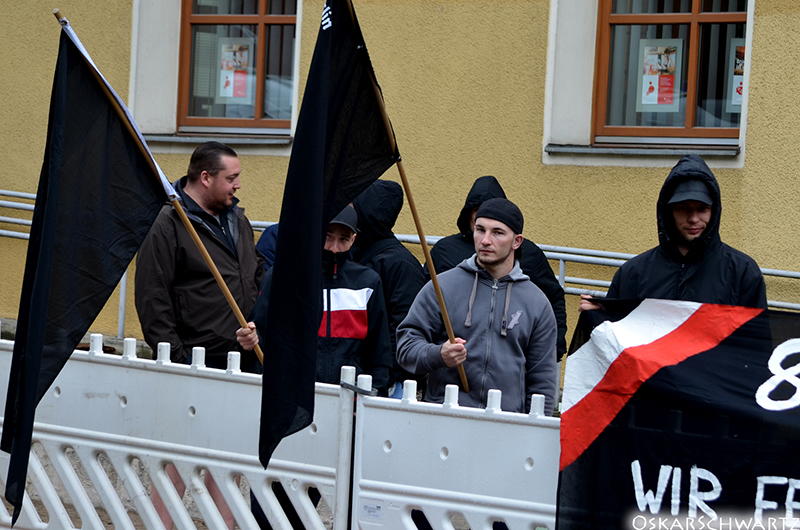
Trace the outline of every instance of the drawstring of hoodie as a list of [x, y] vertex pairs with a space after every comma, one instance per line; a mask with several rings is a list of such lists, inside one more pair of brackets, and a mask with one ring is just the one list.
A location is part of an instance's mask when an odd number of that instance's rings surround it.
[[510, 304], [511, 292], [514, 282], [512, 281], [508, 283], [504, 307], [504, 311], [502, 319], [501, 336], [504, 337], [507, 335], [507, 318], [509, 306]]
[[478, 281], [478, 273], [476, 270], [471, 294], [469, 300], [468, 311], [464, 325], [466, 327], [471, 327], [471, 323], [472, 311], [473, 306], [476, 296]]
[[[511, 296], [511, 292], [514, 282], [510, 281], [508, 284], [505, 300], [503, 316], [502, 318], [501, 335], [503, 337], [507, 336], [507, 327], [508, 317], [507, 319]], [[465, 327], [471, 327], [472, 312], [474, 303], [476, 297], [478, 282], [478, 273], [476, 270], [468, 306], [468, 312], [464, 324]]]

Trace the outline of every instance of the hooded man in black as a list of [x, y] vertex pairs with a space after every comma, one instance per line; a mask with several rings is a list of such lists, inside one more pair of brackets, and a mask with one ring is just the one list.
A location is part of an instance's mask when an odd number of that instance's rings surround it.
[[[682, 157], [669, 174], [661, 190], [657, 204], [658, 246], [629, 260], [616, 273], [607, 294], [609, 298], [635, 299], [654, 298], [763, 308], [767, 307], [766, 288], [761, 271], [752, 258], [722, 242], [719, 235], [721, 204], [719, 186], [714, 176], [701, 157], [692, 154]], [[594, 309], [596, 305], [584, 299], [581, 304], [581, 309]]]
[[[437, 242], [431, 250], [431, 255], [437, 275], [456, 266], [460, 263], [475, 254], [475, 246], [473, 237], [474, 217], [479, 206], [489, 199], [506, 197], [503, 189], [494, 176], [484, 176], [477, 179], [470, 190], [457, 221], [459, 233], [444, 238]], [[565, 337], [567, 326], [564, 292], [557, 280], [544, 254], [539, 247], [526, 238], [518, 251], [517, 257], [523, 272], [547, 297], [552, 307], [557, 323], [557, 356], [559, 360], [566, 352], [566, 342]]]
[[393, 367], [389, 376], [389, 394], [393, 396], [393, 385], [408, 379], [421, 379], [400, 368], [396, 360], [396, 329], [405, 317], [418, 292], [426, 282], [426, 278], [418, 261], [409, 250], [398, 241], [393, 232], [394, 225], [403, 206], [403, 191], [401, 186], [394, 181], [377, 180], [352, 203], [358, 216], [358, 236], [352, 248], [355, 261], [374, 270], [381, 277], [387, 313], [393, 359]]
[[[348, 205], [329, 224], [322, 258], [322, 295], [323, 307], [318, 335], [318, 348], [316, 358], [316, 380], [323, 383], [338, 384], [341, 379], [340, 375], [342, 366], [354, 366], [358, 374], [365, 373], [371, 375], [373, 387], [377, 389], [380, 395], [386, 395], [390, 363], [390, 342], [380, 277], [368, 268], [350, 261], [349, 253], [356, 236], [358, 218], [352, 206]], [[261, 284], [261, 291], [250, 314], [251, 321], [246, 328], [240, 328], [236, 333], [236, 339], [244, 350], [252, 350], [260, 341], [269, 323], [267, 319], [272, 273], [272, 269], [265, 274]]]

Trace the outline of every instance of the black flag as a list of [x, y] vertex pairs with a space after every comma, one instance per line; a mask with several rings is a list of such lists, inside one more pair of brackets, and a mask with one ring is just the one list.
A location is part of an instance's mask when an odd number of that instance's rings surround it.
[[264, 340], [264, 372], [259, 457], [265, 467], [281, 439], [309, 425], [313, 418], [317, 339], [321, 313], [321, 261], [324, 238], [329, 221], [342, 209], [399, 159], [393, 134], [385, 126], [378, 88], [364, 41], [352, 6], [348, 0], [326, 0], [298, 121], [284, 192]]
[[171, 188], [152, 160], [148, 161], [139, 149], [128, 129], [138, 134], [135, 124], [118, 116], [110, 96], [127, 112], [117, 96], [98, 72], [70, 27], [66, 25], [62, 31], [51, 100], [47, 141], [28, 247], [0, 448], [11, 453], [5, 497], [15, 507], [13, 521], [17, 519], [23, 500], [36, 406], [56, 377], [109, 298], [153, 223]]

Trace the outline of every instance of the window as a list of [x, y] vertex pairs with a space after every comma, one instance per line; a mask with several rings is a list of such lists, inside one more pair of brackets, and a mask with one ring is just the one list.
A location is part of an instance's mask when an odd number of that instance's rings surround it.
[[217, 132], [242, 134], [289, 135], [295, 98], [294, 60], [297, 14], [297, 0], [183, 0], [180, 45], [180, 72], [178, 86], [178, 112], [177, 119], [179, 131], [191, 133]]
[[659, 143], [664, 144], [687, 143], [738, 145], [743, 89], [745, 81], [744, 63], [747, 0], [599, 0], [598, 31], [593, 110], [593, 143]]

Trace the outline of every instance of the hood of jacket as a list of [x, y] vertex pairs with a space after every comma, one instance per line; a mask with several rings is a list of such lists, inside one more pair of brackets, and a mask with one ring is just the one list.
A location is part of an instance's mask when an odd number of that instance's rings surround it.
[[[492, 281], [493, 279], [490, 273], [478, 265], [476, 259], [476, 254], [458, 264], [458, 268], [462, 269], [473, 275], [477, 274]], [[518, 260], [515, 260], [514, 266], [509, 273], [498, 281], [521, 281], [530, 279], [527, 275], [523, 273]]]
[[[697, 155], [692, 154], [683, 156], [673, 168], [664, 183], [660, 192], [657, 204], [657, 213], [659, 244], [669, 255], [677, 257], [681, 261], [691, 262], [702, 259], [706, 249], [714, 247], [720, 244], [719, 230], [721, 209], [721, 199], [719, 185], [713, 174], [701, 157]], [[676, 228], [672, 212], [673, 207], [667, 203], [672, 197], [675, 187], [680, 183], [689, 180], [698, 180], [705, 184], [713, 201], [711, 218], [705, 230], [701, 236], [690, 242], [689, 247], [689, 253], [684, 257], [677, 248], [681, 240]]]
[[461, 234], [470, 234], [472, 231], [470, 225], [471, 214], [473, 209], [476, 208], [486, 201], [493, 198], [507, 198], [502, 187], [494, 176], [483, 176], [476, 179], [467, 196], [464, 206], [459, 215], [457, 222], [458, 229]]
[[512, 289], [516, 281], [522, 281], [530, 279], [522, 271], [519, 265], [519, 261], [515, 260], [514, 266], [510, 272], [505, 276], [495, 281], [492, 275], [486, 270], [478, 266], [475, 255], [459, 263], [458, 268], [467, 272], [473, 276], [472, 288], [470, 293], [464, 327], [472, 327], [473, 309], [477, 295], [479, 282], [489, 285], [505, 284], [507, 287], [504, 306], [500, 310], [502, 313], [502, 321], [501, 336], [505, 337], [507, 333], [508, 312], [512, 295]]
[[403, 206], [404, 197], [402, 187], [396, 182], [384, 180], [377, 180], [371, 185], [354, 200], [353, 205], [358, 216], [358, 235], [356, 239], [356, 245], [363, 247], [380, 240], [394, 237], [393, 227]]

